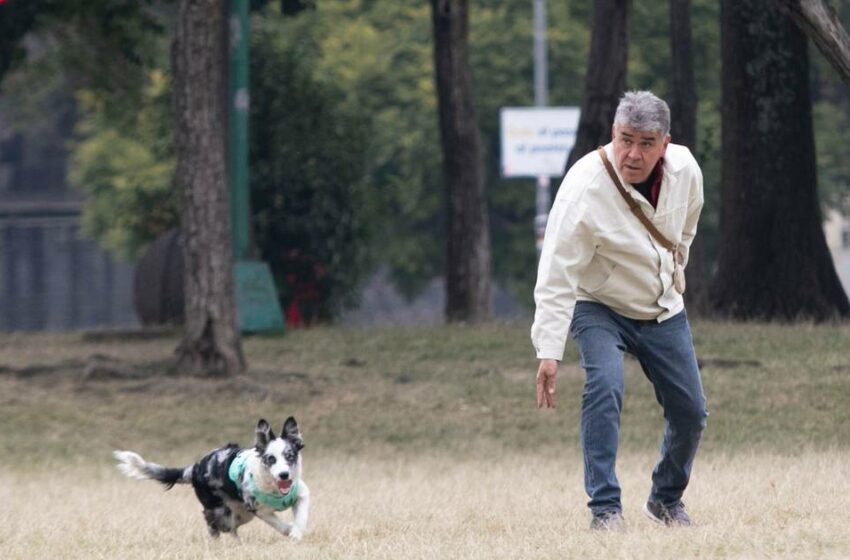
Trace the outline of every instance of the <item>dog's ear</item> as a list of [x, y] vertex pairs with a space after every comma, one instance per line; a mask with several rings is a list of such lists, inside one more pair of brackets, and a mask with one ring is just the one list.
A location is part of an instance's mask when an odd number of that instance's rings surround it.
[[284, 423], [282, 431], [282, 437], [291, 443], [299, 450], [305, 446], [296, 421], [293, 416], [288, 417]]
[[255, 447], [259, 453], [263, 453], [271, 440], [275, 439], [275, 436], [268, 422], [264, 419], [259, 419], [256, 429]]

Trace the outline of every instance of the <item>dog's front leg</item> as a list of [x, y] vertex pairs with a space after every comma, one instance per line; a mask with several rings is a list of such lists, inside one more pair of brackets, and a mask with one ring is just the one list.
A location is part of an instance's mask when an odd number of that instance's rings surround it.
[[290, 537], [292, 534], [293, 525], [282, 520], [272, 510], [258, 510], [255, 515], [282, 534]]
[[309, 490], [306, 485], [301, 480], [301, 488], [298, 497], [293, 506], [294, 523], [290, 532], [290, 537], [296, 540], [301, 540], [306, 530], [307, 523], [309, 514], [310, 498]]

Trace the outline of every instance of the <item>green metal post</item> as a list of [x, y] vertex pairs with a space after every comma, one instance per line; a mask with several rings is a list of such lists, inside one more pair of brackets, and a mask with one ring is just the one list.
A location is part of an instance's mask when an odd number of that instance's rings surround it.
[[250, 239], [249, 168], [248, 164], [249, 148], [249, 139], [248, 135], [250, 98], [249, 89], [249, 49], [250, 39], [249, 0], [231, 0], [229, 24], [229, 101], [228, 124], [228, 165], [236, 299], [240, 330], [244, 332], [280, 331], [284, 329], [283, 317], [271, 272], [266, 263], [250, 259]]

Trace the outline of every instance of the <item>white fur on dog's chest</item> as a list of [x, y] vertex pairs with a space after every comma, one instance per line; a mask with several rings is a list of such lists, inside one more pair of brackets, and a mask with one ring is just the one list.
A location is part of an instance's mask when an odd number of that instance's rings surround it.
[[[258, 479], [269, 478], [262, 472], [256, 472], [257, 463], [256, 458], [256, 453], [254, 449], [247, 449], [240, 452], [234, 459], [230, 466], [228, 474], [231, 481], [239, 487], [246, 503], [255, 509], [261, 506], [280, 512], [291, 508], [296, 503], [302, 483], [300, 480], [295, 480], [289, 492], [285, 496], [276, 491], [269, 492], [261, 490], [258, 483]], [[263, 486], [271, 486], [269, 483]]]

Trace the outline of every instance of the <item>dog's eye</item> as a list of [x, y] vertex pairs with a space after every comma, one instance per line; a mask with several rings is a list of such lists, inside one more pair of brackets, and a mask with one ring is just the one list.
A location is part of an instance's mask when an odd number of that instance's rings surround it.
[[269, 455], [265, 456], [264, 457], [264, 462], [266, 466], [270, 466], [274, 465], [276, 461], [276, 457]]

